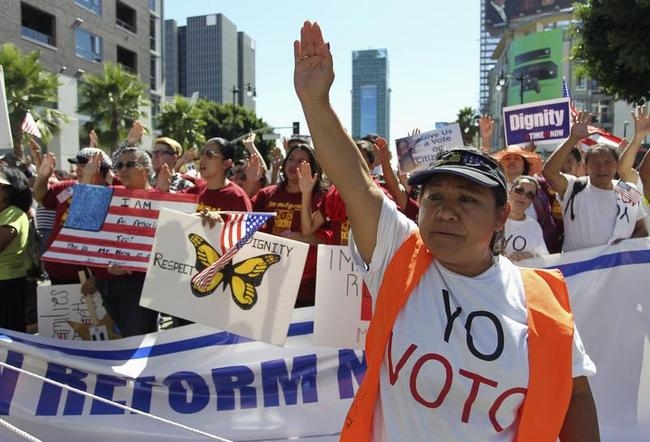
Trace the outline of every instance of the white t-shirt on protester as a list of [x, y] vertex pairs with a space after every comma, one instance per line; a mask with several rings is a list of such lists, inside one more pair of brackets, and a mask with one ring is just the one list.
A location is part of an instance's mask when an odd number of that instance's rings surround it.
[[[646, 216], [645, 209], [639, 204], [634, 206], [628, 205], [622, 208], [617, 198], [617, 194], [612, 190], [605, 190], [592, 186], [589, 179], [585, 188], [575, 195], [573, 203], [574, 220], [571, 220], [571, 209], [569, 199], [577, 178], [571, 175], [563, 175], [567, 178], [568, 184], [562, 199], [557, 195], [563, 212], [564, 238], [562, 251], [566, 252], [595, 246], [607, 244], [611, 238], [617, 222], [617, 217], [623, 216], [622, 221], [628, 222], [622, 238], [631, 238], [636, 222]], [[614, 179], [611, 184], [616, 185]]]
[[[529, 372], [527, 346], [527, 311], [520, 271], [510, 260], [501, 256], [490, 269], [473, 279], [453, 273], [435, 261], [427, 270], [398, 316], [380, 370], [380, 392], [374, 413], [373, 441], [405, 441], [428, 440], [453, 441], [512, 441], [517, 431], [516, 418], [524, 396], [515, 389], [527, 387]], [[403, 242], [417, 226], [397, 210], [394, 203], [384, 198], [377, 235], [378, 240], [370, 264], [363, 277], [375, 299], [388, 263]], [[595, 366], [585, 352], [576, 329], [573, 350], [573, 377], [595, 374]], [[351, 236], [350, 245], [354, 259], [361, 268], [365, 267]]]
[[522, 220], [515, 220], [508, 218], [505, 227], [505, 234], [506, 242], [505, 255], [510, 256], [515, 252], [520, 252], [525, 251], [530, 252], [538, 256], [543, 256], [549, 254], [548, 250], [544, 241], [543, 234], [541, 227], [537, 221], [527, 216]]

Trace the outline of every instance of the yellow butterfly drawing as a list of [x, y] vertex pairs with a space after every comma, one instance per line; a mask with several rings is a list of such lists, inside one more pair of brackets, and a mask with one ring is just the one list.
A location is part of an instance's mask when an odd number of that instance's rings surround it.
[[[270, 266], [280, 261], [281, 257], [276, 254], [262, 254], [234, 264], [230, 262], [222, 269], [214, 274], [214, 278], [207, 287], [203, 288], [192, 282], [191, 287], [192, 293], [198, 297], [203, 297], [211, 294], [221, 283], [224, 291], [230, 286], [233, 301], [243, 310], [249, 310], [256, 304], [258, 296], [256, 289], [261, 283], [265, 273]], [[196, 261], [195, 268], [199, 273], [220, 258], [220, 254], [200, 235], [190, 233], [188, 237], [195, 249], [196, 255]]]

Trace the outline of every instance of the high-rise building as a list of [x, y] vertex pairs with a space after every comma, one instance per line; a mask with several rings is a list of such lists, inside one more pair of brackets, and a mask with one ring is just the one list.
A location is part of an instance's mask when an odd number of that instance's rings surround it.
[[390, 90], [388, 86], [388, 58], [386, 49], [372, 49], [366, 50], [353, 51], [352, 59], [352, 138], [359, 138], [369, 133], [375, 133], [389, 140], [390, 134], [389, 128], [390, 122]]
[[162, 65], [162, 38], [163, 0], [112, 0], [70, 0], [65, 2], [58, 0], [0, 0], [0, 9], [2, 16], [0, 23], [0, 42], [13, 44], [25, 53], [40, 51], [39, 61], [47, 71], [58, 74], [59, 81], [57, 109], [69, 117], [69, 121], [61, 123], [61, 132], [48, 145], [48, 149], [67, 165], [66, 159], [75, 155], [79, 148], [80, 126], [88, 117], [77, 114], [78, 94], [78, 84], [86, 74], [102, 74], [104, 63], [116, 63], [138, 76], [143, 83], [148, 86], [148, 97], [152, 103], [152, 110], [146, 110], [148, 117], [156, 113], [162, 93], [163, 76]]
[[255, 45], [253, 40], [243, 32], [238, 32], [235, 24], [222, 14], [211, 14], [202, 16], [188, 17], [186, 26], [178, 26], [175, 20], [166, 20], [165, 25], [165, 56], [167, 77], [166, 96], [179, 94], [190, 97], [197, 92], [199, 97], [216, 102], [237, 104], [254, 109], [255, 83]]

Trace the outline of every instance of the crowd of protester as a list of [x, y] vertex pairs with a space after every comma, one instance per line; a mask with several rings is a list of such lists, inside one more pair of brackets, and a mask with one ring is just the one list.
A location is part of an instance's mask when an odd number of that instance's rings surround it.
[[[316, 245], [321, 244], [344, 245], [348, 243], [350, 225], [345, 205], [337, 189], [322, 171], [308, 136], [292, 136], [270, 151], [266, 160], [256, 148], [254, 132], [243, 139], [244, 155], [238, 159], [235, 144], [218, 137], [209, 139], [200, 149], [184, 147], [167, 136], [156, 137], [150, 150], [141, 145], [144, 126], [135, 120], [126, 139], [109, 154], [99, 147], [94, 130], [89, 135], [89, 144], [68, 160], [71, 170], [57, 169], [58, 159], [51, 153], [45, 153], [34, 139], [28, 138], [29, 149], [24, 160], [3, 162], [0, 177], [3, 200], [0, 215], [0, 262], [13, 262], [0, 273], [0, 285], [11, 287], [16, 299], [2, 298], [9, 304], [1, 310], [6, 320], [0, 326], [25, 330], [25, 324], [15, 324], [15, 308], [29, 309], [27, 325], [35, 323], [35, 280], [46, 278], [53, 284], [78, 284], [78, 270], [86, 271], [88, 278], [81, 288], [84, 295], [99, 290], [105, 307], [125, 336], [156, 331], [156, 313], [138, 305], [145, 274], [129, 273], [114, 265], [108, 268], [84, 267], [53, 262], [35, 263], [28, 239], [29, 227], [33, 227], [37, 256], [45, 252], [63, 226], [72, 197], [72, 186], [81, 183], [154, 191], [198, 194], [197, 212], [205, 214], [222, 211], [273, 211], [278, 215], [263, 228], [264, 232], [308, 243], [310, 247], [295, 307], [314, 305], [316, 273]], [[491, 146], [494, 124], [492, 117], [484, 116], [479, 121], [482, 148], [501, 164], [507, 181], [507, 198], [511, 208], [500, 242], [500, 252], [514, 261], [615, 242], [632, 237], [646, 236], [646, 197], [640, 205], [627, 200], [614, 191], [619, 177], [643, 192], [650, 175], [650, 159], [646, 155], [636, 169], [634, 161], [642, 141], [650, 131], [650, 114], [645, 106], [633, 111], [634, 137], [617, 148], [597, 144], [585, 152], [580, 147], [580, 140], [588, 136], [589, 113], [581, 112], [575, 119], [570, 136], [545, 162], [533, 146], [507, 146], [501, 149]], [[366, 134], [356, 145], [373, 177], [373, 183], [411, 220], [417, 221], [419, 208], [417, 189], [407, 183], [408, 174], [394, 169], [388, 141], [375, 134]], [[24, 269], [16, 269], [17, 256], [25, 262]], [[38, 275], [28, 276], [28, 270], [38, 267]], [[174, 325], [188, 324], [185, 320], [175, 318]], [[27, 299], [27, 306], [16, 304], [17, 299]], [[20, 194], [21, 202], [13, 201]]]

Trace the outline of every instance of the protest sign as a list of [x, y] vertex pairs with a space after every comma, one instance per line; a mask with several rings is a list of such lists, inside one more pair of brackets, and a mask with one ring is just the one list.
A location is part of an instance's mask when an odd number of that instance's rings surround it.
[[318, 249], [314, 325], [314, 341], [315, 345], [342, 348], [364, 349], [366, 334], [372, 316], [373, 306], [373, 299], [358, 270], [353, 261], [348, 247], [340, 246], [319, 245]]
[[3, 68], [0, 64], [0, 149], [13, 149], [13, 142], [10, 123], [5, 87], [4, 74]]
[[396, 149], [400, 171], [404, 173], [417, 171], [426, 168], [430, 163], [434, 161], [438, 154], [443, 150], [454, 148], [461, 148], [464, 146], [459, 125], [455, 123], [446, 126], [440, 129], [422, 133], [402, 138], [396, 139]]
[[[87, 298], [81, 295], [80, 284], [68, 284], [66, 285], [42, 285], [37, 288], [37, 303], [39, 335], [62, 340], [91, 340], [91, 329], [98, 324], [107, 328], [106, 338], [113, 338], [117, 336], [113, 328], [113, 323], [103, 307], [99, 293], [95, 293]], [[93, 318], [97, 318], [97, 323], [93, 324]]]
[[158, 213], [162, 206], [188, 213], [195, 212], [198, 195], [146, 191], [81, 184], [76, 184], [73, 189], [73, 197], [64, 226], [58, 234], [42, 258], [42, 260], [87, 266], [106, 267], [111, 263], [118, 264], [127, 270], [140, 271], [146, 270], [154, 234], [156, 229]]
[[145, 307], [235, 333], [253, 339], [281, 346], [285, 340], [293, 306], [295, 302], [309, 246], [303, 243], [259, 232], [233, 256], [232, 262], [216, 272], [211, 283], [204, 286], [197, 285], [191, 278], [204, 268], [214, 263], [224, 253], [219, 244], [223, 224], [219, 223], [212, 229], [203, 225], [199, 217], [161, 208], [157, 229], [140, 304]]
[[571, 117], [569, 98], [556, 99], [506, 107], [503, 108], [503, 116], [506, 145], [512, 145], [527, 146], [531, 141], [538, 145], [559, 145], [570, 135]]

